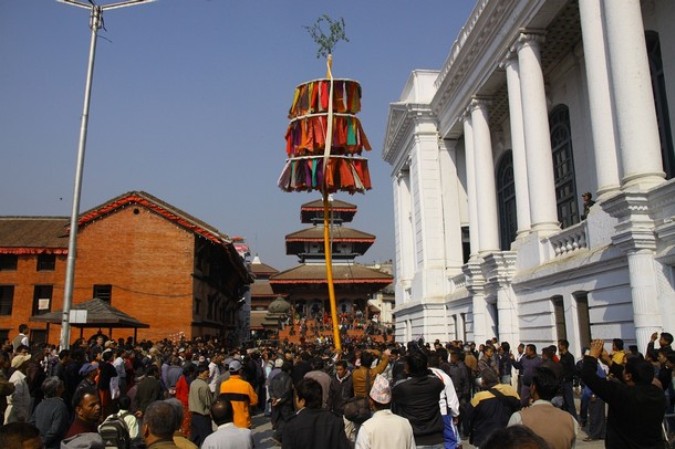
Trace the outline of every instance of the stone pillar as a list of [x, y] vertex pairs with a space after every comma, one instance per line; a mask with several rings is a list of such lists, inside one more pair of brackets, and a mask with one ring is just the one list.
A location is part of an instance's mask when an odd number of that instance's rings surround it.
[[474, 144], [474, 178], [476, 185], [476, 193], [480, 191], [480, 198], [474, 197], [477, 208], [478, 229], [479, 237], [479, 255], [490, 252], [499, 250], [498, 218], [495, 179], [495, 173], [490, 132], [488, 121], [487, 100], [475, 98], [471, 102], [471, 119], [473, 128]]
[[530, 216], [530, 198], [527, 177], [527, 164], [524, 135], [520, 83], [519, 66], [518, 61], [513, 53], [509, 53], [502, 65], [506, 72], [509, 103], [509, 109], [513, 163], [514, 179], [516, 195], [516, 206], [518, 229], [516, 238], [520, 238], [529, 233], [531, 225]]
[[463, 261], [461, 227], [460, 217], [458, 213], [459, 207], [459, 198], [457, 194], [459, 182], [457, 173], [456, 156], [458, 139], [441, 139], [439, 142], [439, 170], [441, 195], [443, 230], [445, 249], [445, 260], [446, 268], [454, 274], [459, 274]]
[[653, 249], [641, 249], [639, 250], [632, 250], [627, 253], [635, 329], [638, 348], [646, 348], [652, 333], [657, 329], [661, 329], [662, 319], [658, 302], [658, 293], [656, 285], [656, 273]]
[[496, 304], [496, 308], [498, 319], [498, 337], [500, 341], [507, 341], [513, 345], [519, 340], [518, 305], [517, 299], [511, 287], [512, 278], [514, 277], [517, 258], [517, 252], [503, 251], [502, 252], [491, 254], [486, 256], [483, 266], [484, 275], [496, 289], [497, 299]]
[[532, 231], [547, 235], [559, 230], [559, 224], [557, 214], [550, 132], [543, 74], [540, 61], [540, 45], [543, 40], [543, 35], [532, 33], [521, 33], [516, 46], [520, 71], [520, 88], [521, 92], [527, 167], [528, 186], [530, 197], [530, 207]]
[[470, 258], [476, 258], [479, 250], [479, 239], [476, 188], [475, 152], [474, 147], [473, 129], [471, 117], [468, 115], [464, 117], [464, 133], [465, 149], [467, 181], [467, 189], [470, 239]]
[[602, 23], [602, 14], [600, 0], [584, 0], [579, 3], [583, 41], [584, 56], [589, 102], [597, 184], [597, 193], [599, 197], [611, 192], [618, 190], [620, 186], [614, 121], [609, 81], [608, 62], [605, 50], [605, 35]]
[[654, 255], [656, 248], [656, 238], [654, 230], [654, 223], [650, 214], [649, 202], [644, 192], [627, 190], [614, 195], [602, 203], [602, 208], [609, 214], [619, 220], [611, 240], [615, 246], [626, 253], [628, 264], [634, 324], [638, 348], [645, 348], [653, 332], [662, 328], [663, 322], [659, 300], [659, 295], [657, 271]]
[[472, 299], [473, 338], [474, 342], [486, 341], [487, 336], [486, 316], [487, 310], [487, 304], [484, 291], [485, 281], [481, 268], [481, 262], [479, 258], [475, 260], [470, 260], [463, 268], [467, 278], [467, 288], [471, 295]]
[[620, 152], [623, 169], [623, 188], [648, 189], [663, 182], [665, 175], [662, 164], [659, 134], [646, 47], [640, 1], [636, 0], [612, 0], [603, 2], [604, 10], [604, 24], [606, 32], [614, 107]]

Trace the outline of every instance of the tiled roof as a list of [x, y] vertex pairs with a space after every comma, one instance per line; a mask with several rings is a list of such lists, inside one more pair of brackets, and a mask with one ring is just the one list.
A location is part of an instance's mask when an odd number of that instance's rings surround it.
[[220, 243], [224, 240], [229, 240], [229, 237], [214, 227], [171, 205], [143, 191], [132, 191], [121, 195], [101, 205], [80, 214], [79, 221], [80, 226], [85, 225], [96, 219], [109, 214], [117, 210], [130, 204], [138, 204], [147, 208], [169, 220], [174, 222], [179, 225], [216, 243]]
[[[332, 210], [343, 210], [356, 211], [357, 206], [351, 203], [339, 200], [332, 200]], [[305, 203], [301, 206], [301, 210], [312, 210], [323, 211], [323, 199], [317, 200]]]
[[67, 228], [69, 221], [67, 217], [0, 217], [0, 253], [8, 254], [15, 253], [27, 254], [31, 253], [52, 252], [63, 254], [67, 253], [68, 241]]
[[[357, 230], [341, 226], [333, 228], [332, 233], [332, 240], [335, 242], [374, 242], [376, 237], [374, 235]], [[287, 234], [285, 238], [286, 242], [301, 241], [318, 241], [323, 242], [323, 234], [324, 230], [322, 226], [313, 226], [313, 227]]]
[[[94, 298], [85, 302], [73, 305], [71, 310], [87, 310], [87, 319], [86, 323], [72, 323], [76, 327], [100, 327], [127, 328], [146, 328], [150, 326], [123, 312], [113, 307], [108, 303], [98, 298]], [[61, 323], [63, 312], [60, 310], [53, 312], [31, 317], [31, 321], [37, 321], [53, 323]]]
[[[364, 283], [374, 283], [387, 285], [393, 281], [393, 277], [386, 273], [357, 264], [345, 265], [339, 265], [333, 265], [333, 280], [334, 284]], [[326, 283], [326, 269], [325, 265], [319, 264], [302, 264], [273, 276], [270, 279], [270, 285], [293, 283]]]
[[264, 263], [252, 263], [250, 266], [252, 273], [257, 276], [262, 275], [271, 275], [280, 271]]
[[269, 281], [265, 280], [263, 281], [256, 281], [250, 285], [250, 292], [252, 297], [261, 296], [276, 296], [271, 287]]

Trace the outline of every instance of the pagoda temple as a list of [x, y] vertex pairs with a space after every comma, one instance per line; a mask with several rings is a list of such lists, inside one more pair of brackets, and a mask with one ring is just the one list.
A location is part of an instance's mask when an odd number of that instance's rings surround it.
[[[322, 199], [306, 203], [301, 206], [301, 222], [311, 225], [307, 228], [285, 235], [286, 254], [298, 256], [299, 265], [270, 276], [269, 283], [274, 293], [286, 296], [291, 305], [293, 324], [297, 323], [304, 318], [330, 327], [330, 308], [326, 275], [326, 264], [324, 254], [323, 231], [323, 216], [324, 212]], [[393, 282], [393, 277], [389, 274], [355, 262], [356, 257], [364, 255], [375, 241], [374, 235], [344, 226], [344, 223], [350, 223], [357, 212], [357, 205], [333, 199], [330, 219], [331, 227], [333, 278], [339, 322], [351, 327], [355, 320], [364, 323], [369, 320], [368, 301], [374, 294]]]

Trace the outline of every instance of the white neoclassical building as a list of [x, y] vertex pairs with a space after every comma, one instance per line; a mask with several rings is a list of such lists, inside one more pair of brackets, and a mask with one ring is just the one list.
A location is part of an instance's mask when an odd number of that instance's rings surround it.
[[[399, 342], [417, 337], [482, 341], [496, 335], [501, 341], [549, 344], [560, 338], [568, 339], [575, 354], [593, 338], [621, 338], [643, 351], [651, 333], [657, 330], [675, 331], [675, 195], [674, 113], [669, 115], [668, 103], [675, 106], [675, 2], [668, 0], [479, 0], [439, 71], [413, 71], [398, 101], [390, 105], [383, 157], [392, 167], [396, 228], [396, 335]], [[585, 218], [581, 194], [590, 191], [597, 202]]]

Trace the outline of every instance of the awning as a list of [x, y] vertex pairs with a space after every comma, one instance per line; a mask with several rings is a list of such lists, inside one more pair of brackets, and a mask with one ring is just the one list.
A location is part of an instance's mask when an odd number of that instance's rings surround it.
[[[141, 322], [135, 318], [113, 307], [108, 303], [98, 298], [92, 300], [72, 305], [71, 310], [87, 310], [87, 319], [86, 323], [71, 323], [71, 327], [82, 328], [148, 328], [151, 326]], [[35, 315], [30, 318], [30, 321], [45, 322], [52, 324], [62, 324], [63, 311], [60, 310], [40, 315]]]

